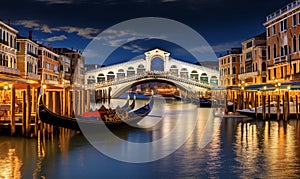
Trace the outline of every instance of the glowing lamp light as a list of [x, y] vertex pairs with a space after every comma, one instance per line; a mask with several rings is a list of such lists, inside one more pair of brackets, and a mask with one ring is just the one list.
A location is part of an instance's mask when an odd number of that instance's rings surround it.
[[41, 86], [43, 87], [41, 88], [46, 89], [47, 87], [47, 85], [45, 84]]
[[264, 86], [263, 89], [266, 90], [267, 88], [267, 86]]
[[289, 86], [286, 88], [289, 90], [292, 88]]
[[244, 90], [244, 87], [240, 88], [243, 90]]
[[7, 90], [8, 88], [8, 86], [4, 86], [4, 90]]
[[10, 89], [11, 88], [13, 87], [13, 84], [10, 84], [8, 85]]

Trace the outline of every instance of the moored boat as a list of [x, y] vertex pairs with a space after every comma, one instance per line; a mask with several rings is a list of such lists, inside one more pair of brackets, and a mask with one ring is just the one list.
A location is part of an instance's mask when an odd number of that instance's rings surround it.
[[[39, 101], [38, 115], [41, 121], [54, 126], [66, 128], [74, 130], [80, 130], [80, 124], [89, 125], [99, 125], [103, 124], [110, 128], [133, 125], [137, 123], [150, 113], [153, 108], [154, 103], [154, 99], [152, 96], [150, 99], [145, 105], [136, 110], [130, 112], [124, 111], [120, 108], [115, 110], [109, 109], [98, 116], [100, 118], [91, 117], [93, 118], [84, 118], [82, 119], [65, 117], [54, 113], [46, 107], [40, 96]], [[126, 116], [120, 116], [124, 114]]]

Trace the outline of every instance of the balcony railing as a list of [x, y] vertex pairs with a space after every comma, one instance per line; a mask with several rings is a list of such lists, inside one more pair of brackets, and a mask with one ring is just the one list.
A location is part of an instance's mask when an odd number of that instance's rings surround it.
[[288, 62], [288, 60], [287, 56], [283, 56], [281, 57], [275, 58], [274, 63], [275, 64], [286, 62]]
[[258, 71], [254, 71], [256, 72], [250, 72], [238, 75], [239, 80], [240, 79], [243, 79], [255, 76], [258, 76], [259, 75]]
[[58, 81], [50, 80], [45, 80], [44, 83], [47, 84], [57, 85], [58, 83]]
[[3, 73], [7, 73], [16, 75], [20, 75], [20, 71], [16, 69], [11, 68], [4, 66], [0, 66], [0, 72]]
[[266, 20], [269, 21], [277, 17], [290, 10], [299, 5], [300, 5], [300, 0], [297, 0], [291, 3], [279, 10], [273, 13], [268, 16], [267, 16]]
[[28, 51], [27, 50], [27, 54], [28, 54], [34, 57], [38, 58], [38, 55], [32, 52]]
[[40, 79], [40, 75], [39, 75], [32, 73], [28, 72], [25, 74], [29, 77], [37, 79]]

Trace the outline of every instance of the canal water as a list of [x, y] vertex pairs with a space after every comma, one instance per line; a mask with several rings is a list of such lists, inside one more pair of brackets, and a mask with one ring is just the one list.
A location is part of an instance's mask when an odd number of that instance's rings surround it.
[[[151, 117], [143, 119], [140, 125], [144, 127], [160, 123], [159, 127], [138, 129], [124, 128], [113, 132], [119, 137], [127, 141], [139, 143], [145, 143], [161, 139], [169, 133], [179, 124], [180, 129], [174, 134], [176, 139], [181, 139], [183, 135], [192, 129], [192, 135], [175, 151], [163, 158], [155, 161], [144, 163], [130, 163], [114, 159], [100, 152], [87, 140], [83, 134], [73, 132], [65, 134], [52, 140], [47, 139], [44, 143], [35, 139], [26, 139], [19, 137], [0, 136], [0, 178], [101, 178], [177, 178], [186, 177], [209, 178], [300, 178], [300, 121], [292, 120], [286, 123], [274, 121], [249, 121], [238, 119], [224, 119], [214, 118], [208, 121], [209, 109], [199, 108], [192, 104], [175, 101], [161, 101], [157, 100]], [[159, 146], [162, 152], [178, 140], [164, 142]], [[136, 150], [125, 150], [129, 156], [139, 155]], [[196, 127], [190, 119], [197, 116]], [[142, 105], [145, 101], [138, 101], [137, 107]], [[125, 147], [117, 144], [109, 144], [115, 147]], [[111, 105], [122, 104], [122, 100]], [[162, 116], [163, 120], [156, 116]]]

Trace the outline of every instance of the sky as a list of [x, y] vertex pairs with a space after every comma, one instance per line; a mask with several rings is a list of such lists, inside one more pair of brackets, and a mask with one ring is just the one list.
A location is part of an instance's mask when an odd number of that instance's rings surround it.
[[[264, 23], [267, 15], [277, 10], [293, 1], [291, 0], [185, 0], [131, 0], [127, 1], [123, 0], [21, 0], [1, 0], [0, 11], [0, 19], [6, 23], [9, 18], [12, 26], [18, 30], [20, 35], [24, 36], [28, 36], [28, 31], [33, 29], [33, 39], [46, 45], [50, 44], [53, 47], [63, 47], [77, 49], [83, 52], [90, 42], [100, 33], [117, 24], [130, 19], [145, 17], [159, 17], [166, 18], [177, 21], [186, 25], [200, 34], [208, 43], [212, 48], [217, 57], [234, 47], [240, 47], [242, 41], [246, 40], [265, 31]], [[124, 55], [123, 58], [132, 58], [132, 56], [142, 55], [146, 51], [158, 47], [170, 52], [177, 58], [188, 58], [178, 52], [178, 44], [170, 45], [166, 41], [146, 40], [132, 42], [129, 47], [130, 38], [117, 45], [118, 40], [114, 39], [113, 43], [106, 44], [112, 46], [126, 46], [122, 49]], [[169, 30], [180, 34], [181, 32], [173, 28]], [[123, 38], [119, 31], [116, 37]], [[112, 60], [111, 64], [117, 62]], [[131, 53], [135, 55], [127, 55]]]

